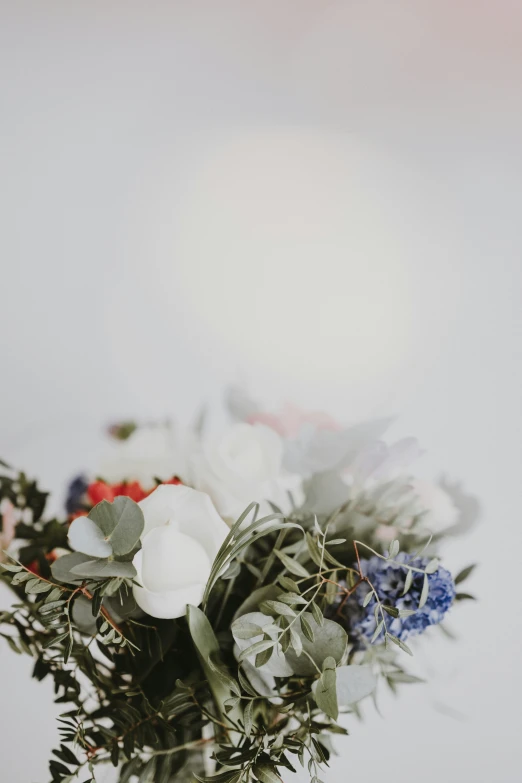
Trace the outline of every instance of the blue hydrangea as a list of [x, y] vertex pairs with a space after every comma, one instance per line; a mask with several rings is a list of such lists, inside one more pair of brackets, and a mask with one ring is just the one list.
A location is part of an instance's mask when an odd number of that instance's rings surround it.
[[65, 503], [66, 512], [69, 514], [73, 514], [82, 508], [83, 501], [83, 497], [87, 489], [88, 485], [86, 478], [82, 475], [77, 475], [70, 483], [67, 490], [67, 495]]
[[[429, 558], [414, 558], [404, 553], [400, 553], [393, 563], [374, 556], [367, 560], [361, 560], [362, 573], [370, 580], [382, 603], [399, 609], [416, 610], [414, 614], [404, 618], [394, 618], [386, 614], [386, 624], [389, 632], [404, 641], [409, 637], [422, 633], [428, 626], [440, 623], [453, 602], [456, 594], [454, 581], [449, 571], [439, 566], [435, 573], [428, 575], [429, 589], [428, 599], [422, 608], [418, 609], [424, 578], [423, 574], [413, 572], [413, 580], [409, 591], [403, 596], [407, 571], [401, 564], [423, 569], [428, 565]], [[372, 638], [377, 626], [374, 613], [375, 601], [374, 596], [366, 607], [361, 606], [370, 588], [364, 583], [350, 597], [343, 608], [343, 616], [354, 643], [358, 646], [363, 646]], [[378, 642], [383, 640], [382, 631]]]

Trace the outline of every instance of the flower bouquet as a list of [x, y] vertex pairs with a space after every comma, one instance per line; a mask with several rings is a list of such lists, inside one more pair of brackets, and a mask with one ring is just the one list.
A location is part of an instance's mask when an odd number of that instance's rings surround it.
[[395, 691], [400, 684], [417, 681], [406, 669], [417, 635], [438, 624], [457, 601], [470, 597], [458, 587], [470, 572], [470, 565], [454, 578], [438, 561], [439, 540], [468, 526], [476, 505], [455, 486], [438, 486], [413, 477], [408, 466], [421, 453], [414, 438], [387, 445], [382, 439], [386, 420], [343, 429], [327, 416], [288, 409], [281, 414], [267, 414], [242, 393], [231, 393], [228, 406], [236, 420], [225, 433], [210, 436], [200, 425], [181, 438], [167, 425], [137, 427], [129, 423], [112, 428], [112, 443], [96, 477], [77, 477], [69, 487], [64, 520], [45, 518], [46, 496], [30, 478], [3, 465], [0, 478], [3, 564], [2, 575], [17, 596], [11, 609], [0, 614], [1, 635], [14, 651], [33, 657], [35, 679], [53, 678], [62, 713], [59, 720], [60, 741], [49, 764], [52, 783], [94, 782], [97, 765], [108, 762], [118, 769], [119, 782], [162, 783], [195, 777], [204, 783], [279, 783], [282, 772], [304, 765], [316, 783], [332, 752], [332, 735], [347, 733], [345, 715], [360, 717], [359, 702], [376, 698], [383, 683]]

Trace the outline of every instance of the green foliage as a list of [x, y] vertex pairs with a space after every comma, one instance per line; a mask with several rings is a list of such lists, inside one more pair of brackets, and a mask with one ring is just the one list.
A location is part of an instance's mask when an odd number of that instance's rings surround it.
[[[375, 693], [378, 678], [395, 691], [400, 685], [419, 682], [402, 667], [410, 648], [387, 630], [390, 618], [406, 616], [405, 610], [383, 604], [360, 567], [359, 549], [364, 547], [377, 556], [393, 561], [401, 548], [411, 552], [420, 543], [419, 536], [397, 536], [385, 557], [372, 534], [378, 499], [351, 498], [349, 489], [327, 476], [309, 482], [307, 505], [287, 518], [277, 510], [258, 520], [259, 505], [251, 504], [231, 529], [214, 562], [201, 607], [188, 606], [186, 617], [165, 621], [140, 613], [131, 595], [136, 572], [132, 564], [145, 524], [140, 507], [127, 497], [101, 503], [72, 525], [43, 518], [46, 495], [22, 474], [0, 477], [0, 499], [7, 496], [24, 515], [18, 526], [17, 558], [3, 564], [2, 577], [17, 595], [12, 610], [0, 613], [1, 637], [15, 653], [32, 657], [34, 679], [53, 678], [56, 701], [64, 707], [59, 722], [60, 738], [50, 763], [51, 783], [84, 783], [95, 780], [96, 765], [109, 762], [119, 769], [119, 783], [169, 783], [187, 763], [197, 760], [194, 777], [204, 783], [280, 783], [285, 770], [294, 771], [298, 762], [309, 771], [312, 783], [321, 783], [319, 775], [331, 755], [325, 735], [346, 733], [336, 722], [343, 711], [357, 715], [357, 703]], [[367, 650], [355, 651], [344, 629], [340, 609], [345, 599], [365, 585], [369, 610], [375, 612], [376, 632]], [[218, 772], [209, 778], [201, 773], [201, 753], [210, 739]], [[340, 503], [326, 513], [319, 496], [327, 487], [343, 494]], [[428, 577], [439, 565], [434, 557], [425, 570], [421, 604], [428, 598]], [[405, 595], [411, 589], [415, 568], [406, 567]], [[55, 548], [75, 548], [49, 564]], [[459, 584], [472, 573], [472, 565], [456, 577]], [[459, 601], [472, 596], [459, 592]], [[366, 544], [358, 539], [363, 530]]]
[[323, 662], [322, 671], [319, 679], [314, 682], [312, 689], [318, 707], [327, 715], [335, 721], [337, 721], [339, 711], [336, 687], [336, 663], [335, 659], [331, 657], [327, 657]]

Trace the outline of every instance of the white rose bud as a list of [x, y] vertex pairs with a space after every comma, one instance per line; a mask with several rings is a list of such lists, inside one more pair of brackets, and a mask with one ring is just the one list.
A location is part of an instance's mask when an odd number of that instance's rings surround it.
[[197, 606], [201, 602], [214, 560], [228, 532], [227, 526], [214, 507], [208, 495], [182, 485], [162, 485], [139, 504], [144, 514], [145, 526], [142, 536], [142, 548], [132, 560], [138, 574], [136, 580], [142, 587], [133, 587], [134, 597], [140, 608], [153, 617], [164, 618], [175, 618], [185, 615], [187, 603]]
[[235, 521], [250, 503], [270, 500], [283, 508], [288, 502], [288, 489], [299, 492], [301, 483], [294, 481], [295, 477], [282, 471], [283, 454], [284, 448], [282, 439], [273, 429], [261, 424], [238, 423], [232, 426], [221, 438], [204, 444], [200, 452], [194, 455], [191, 464], [193, 484], [210, 495], [219, 512], [230, 521]]

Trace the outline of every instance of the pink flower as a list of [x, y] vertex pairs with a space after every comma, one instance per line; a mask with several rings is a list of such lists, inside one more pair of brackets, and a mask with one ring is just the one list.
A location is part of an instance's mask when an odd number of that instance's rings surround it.
[[269, 427], [285, 438], [289, 438], [296, 437], [304, 425], [310, 425], [317, 430], [339, 431], [340, 425], [332, 417], [325, 413], [316, 411], [306, 411], [292, 404], [285, 404], [281, 412], [277, 414], [259, 411], [250, 414], [246, 421], [251, 424], [259, 423]]

